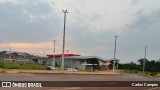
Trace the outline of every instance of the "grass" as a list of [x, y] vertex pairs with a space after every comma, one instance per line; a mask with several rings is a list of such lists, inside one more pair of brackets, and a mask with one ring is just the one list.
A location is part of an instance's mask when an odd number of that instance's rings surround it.
[[46, 65], [34, 64], [21, 64], [23, 65], [17, 64], [5, 64], [4, 66], [0, 65], [0, 68], [5, 69], [18, 69], [31, 70], [46, 70], [47, 66]]
[[150, 77], [160, 77], [160, 73], [156, 72], [147, 72], [143, 73], [142, 71], [134, 70], [123, 70], [124, 72], [136, 74]]

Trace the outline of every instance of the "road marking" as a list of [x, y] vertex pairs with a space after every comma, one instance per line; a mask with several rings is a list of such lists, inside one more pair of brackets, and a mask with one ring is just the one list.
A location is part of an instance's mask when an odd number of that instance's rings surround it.
[[82, 89], [79, 87], [72, 87], [70, 88], [65, 88], [70, 90], [71, 89]]
[[68, 88], [64, 87], [66, 88], [61, 88], [49, 89], [47, 90], [78, 90], [82, 88], [78, 87], [72, 87]]
[[150, 90], [154, 90], [158, 88], [149, 88], [151, 89], [147, 89]]

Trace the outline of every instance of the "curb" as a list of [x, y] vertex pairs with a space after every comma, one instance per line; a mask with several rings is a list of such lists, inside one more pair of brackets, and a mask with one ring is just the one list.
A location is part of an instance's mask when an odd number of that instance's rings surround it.
[[74, 74], [87, 75], [120, 75], [120, 73], [116, 72], [117, 73], [113, 73], [108, 71], [109, 72], [103, 72], [105, 71], [101, 72], [73, 72], [63, 71], [65, 72], [59, 71], [54, 71], [40, 70], [0, 70], [0, 73], [7, 73], [11, 74], [20, 73], [36, 74]]

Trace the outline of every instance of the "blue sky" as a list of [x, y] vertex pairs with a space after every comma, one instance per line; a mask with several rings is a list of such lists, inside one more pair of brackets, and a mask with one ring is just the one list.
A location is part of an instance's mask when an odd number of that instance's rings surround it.
[[147, 58], [150, 60], [156, 60], [160, 59], [159, 52], [160, 54], [160, 41], [159, 43], [160, 37], [160, 16], [160, 0], [0, 0], [0, 42], [0, 50], [9, 50], [9, 47], [11, 47], [13, 51], [17, 51], [28, 52], [34, 54], [40, 54], [38, 55], [48, 54], [52, 53], [53, 49], [53, 40], [56, 40], [56, 53], [62, 53], [62, 43], [63, 21], [64, 13], [61, 11], [66, 9], [68, 10], [66, 26], [66, 50], [68, 49], [70, 53], [75, 53], [86, 56], [95, 55], [100, 56], [104, 58], [113, 58], [114, 44], [114, 36], [117, 35], [119, 36], [117, 40], [117, 52], [116, 57], [120, 59], [122, 63], [134, 61], [144, 57], [144, 46], [147, 45]]

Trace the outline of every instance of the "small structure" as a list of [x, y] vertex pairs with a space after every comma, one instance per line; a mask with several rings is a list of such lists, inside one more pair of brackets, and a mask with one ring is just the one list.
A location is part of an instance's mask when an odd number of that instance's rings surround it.
[[[120, 60], [121, 59], [115, 58], [115, 69], [118, 69], [118, 64]], [[109, 62], [113, 64], [114, 60], [114, 58], [112, 58], [108, 59]]]

